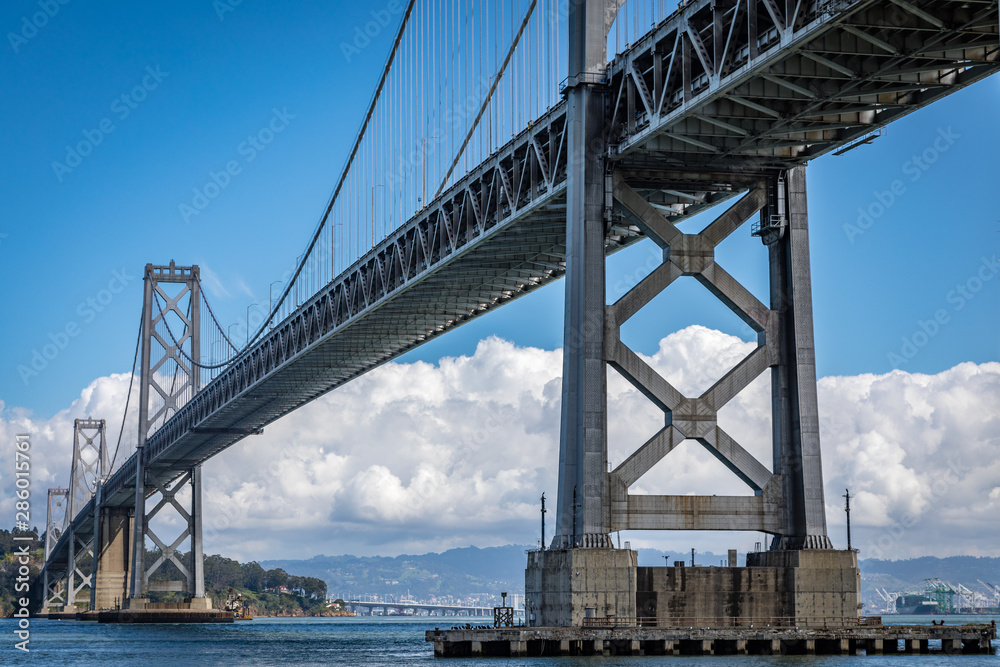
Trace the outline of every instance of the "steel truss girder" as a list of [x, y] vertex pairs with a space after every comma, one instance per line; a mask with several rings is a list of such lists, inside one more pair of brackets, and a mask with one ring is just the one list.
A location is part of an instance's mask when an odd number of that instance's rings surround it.
[[927, 0], [918, 4], [901, 0], [797, 0], [785, 3], [768, 0], [694, 0], [613, 61], [607, 75], [612, 104], [608, 137], [614, 155], [655, 154], [687, 164], [741, 169], [784, 166], [809, 160], [865, 135], [895, 119], [1000, 69], [1000, 39], [996, 1], [971, 5], [957, 0]]
[[[664, 261], [616, 302], [605, 307], [605, 361], [667, 414], [667, 424], [608, 475], [611, 495], [611, 530], [644, 529], [747, 530], [781, 533], [784, 527], [784, 509], [781, 484], [774, 474], [717, 425], [718, 410], [768, 368], [777, 363], [777, 313], [773, 313], [715, 262], [715, 248], [750, 217], [767, 207], [766, 181], [755, 181], [746, 194], [698, 234], [683, 234], [618, 174], [613, 175], [612, 188], [615, 205], [664, 250]], [[694, 276], [759, 334], [759, 346], [699, 397], [686, 397], [620, 341], [620, 326], [680, 276]], [[686, 439], [696, 440], [755, 491], [754, 497], [678, 496], [635, 496], [628, 493], [629, 487]]]

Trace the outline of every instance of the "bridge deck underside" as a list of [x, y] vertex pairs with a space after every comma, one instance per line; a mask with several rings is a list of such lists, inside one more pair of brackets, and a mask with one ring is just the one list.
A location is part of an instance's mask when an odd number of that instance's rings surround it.
[[[881, 126], [1000, 70], [997, 0], [783, 0], [692, 0], [609, 64], [606, 76], [610, 168], [620, 171], [635, 190], [675, 222], [733, 196], [748, 186], [746, 175], [787, 168], [865, 139]], [[283, 415], [424, 342], [563, 275], [565, 255], [565, 103], [550, 110], [496, 154], [475, 169], [259, 341], [250, 352], [202, 390], [150, 439], [145, 454], [148, 467], [165, 479], [207, 459]], [[106, 483], [105, 504], [128, 505], [134, 498], [135, 456]], [[642, 238], [638, 228], [619, 218], [608, 221], [608, 253]], [[73, 521], [81, 526], [94, 506], [91, 501]], [[52, 552], [55, 560], [67, 549], [63, 537]]]

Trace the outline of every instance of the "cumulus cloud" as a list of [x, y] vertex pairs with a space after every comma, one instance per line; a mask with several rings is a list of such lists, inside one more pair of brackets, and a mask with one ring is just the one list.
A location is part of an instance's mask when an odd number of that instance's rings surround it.
[[[206, 550], [245, 559], [307, 557], [321, 553], [389, 554], [537, 541], [538, 499], [543, 490], [556, 502], [561, 352], [521, 347], [495, 337], [480, 342], [474, 354], [426, 363], [389, 363], [269, 426], [263, 435], [250, 437], [205, 464], [204, 485]], [[843, 545], [842, 489], [850, 487], [855, 500], [852, 522], [863, 557], [991, 553], [1000, 547], [994, 520], [1000, 505], [1000, 464], [994, 454], [1000, 441], [1000, 363], [967, 364], [931, 376], [904, 373], [823, 378], [819, 386], [828, 519], [835, 543]], [[70, 407], [48, 420], [38, 420], [22, 408], [0, 406], [0, 437], [11, 443], [16, 432], [32, 433], [36, 516], [42, 526], [44, 488], [68, 483], [73, 418], [106, 418], [114, 442], [129, 376], [125, 374], [96, 379]], [[647, 361], [687, 396], [699, 394], [753, 349], [752, 343], [696, 325], [667, 336]], [[749, 494], [749, 490], [696, 443], [685, 443], [634, 485], [633, 493]], [[663, 426], [663, 414], [614, 372], [609, 373], [609, 457], [615, 466]], [[765, 373], [720, 413], [720, 424], [766, 465], [770, 463], [769, 377]], [[622, 534], [636, 546], [722, 548], [750, 546], [760, 535], [645, 533]], [[1, 511], [12, 517], [12, 479], [3, 469]]]

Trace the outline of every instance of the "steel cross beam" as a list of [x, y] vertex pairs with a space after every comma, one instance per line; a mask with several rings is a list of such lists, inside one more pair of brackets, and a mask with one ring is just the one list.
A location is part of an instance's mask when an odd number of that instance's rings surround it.
[[608, 137], [612, 159], [640, 159], [665, 166], [721, 169], [788, 168], [868, 137], [886, 124], [999, 70], [997, 1], [926, 0], [916, 3], [893, 0], [790, 0], [786, 3], [754, 0], [695, 0], [684, 5], [611, 64], [608, 71], [611, 107]]

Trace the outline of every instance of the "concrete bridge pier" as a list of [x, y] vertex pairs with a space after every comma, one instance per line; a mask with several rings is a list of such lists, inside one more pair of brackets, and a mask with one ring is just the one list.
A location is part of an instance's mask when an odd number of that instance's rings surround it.
[[128, 508], [105, 507], [98, 513], [100, 525], [98, 530], [99, 538], [97, 553], [96, 575], [91, 608], [95, 610], [106, 609], [113, 609], [121, 605], [128, 596], [129, 546], [132, 523], [131, 513]]
[[[581, 0], [569, 12], [569, 76], [567, 83], [566, 289], [559, 478], [556, 532], [550, 549], [530, 553], [526, 573], [527, 621], [530, 626], [566, 627], [583, 625], [588, 617], [630, 619], [640, 616], [636, 595], [671, 597], [678, 593], [674, 578], [654, 576], [637, 588], [636, 551], [614, 549], [609, 534], [621, 530], [696, 530], [765, 532], [773, 536], [769, 553], [755, 554], [751, 564], [771, 586], [757, 592], [769, 601], [759, 604], [735, 587], [729, 608], [719, 602], [714, 581], [684, 586], [685, 608], [692, 618], [793, 618], [805, 624], [812, 617], [858, 618], [858, 573], [855, 553], [834, 551], [827, 535], [821, 465], [814, 346], [805, 166], [777, 169], [749, 161], [739, 170], [722, 175], [697, 164], [680, 166], [670, 159], [658, 167], [654, 153], [637, 165], [607, 158], [608, 110], [602, 85], [607, 33], [621, 4], [621, 0]], [[674, 281], [693, 276], [758, 334], [757, 348], [700, 396], [684, 396], [621, 341], [621, 326]], [[629, 488], [684, 440], [697, 441], [754, 491], [752, 496], [696, 496], [632, 495]], [[608, 472], [606, 375], [609, 364], [664, 412], [664, 427], [613, 471]], [[772, 392], [772, 459], [769, 466], [759, 461], [718, 425], [718, 411], [765, 371], [770, 371]], [[662, 263], [613, 304], [606, 304], [605, 265], [607, 230], [615, 225], [635, 225], [662, 249]], [[754, 216], [760, 216], [750, 231], [767, 247], [770, 285], [769, 305], [765, 305], [716, 262], [716, 247]], [[687, 215], [665, 205], [662, 197], [698, 180], [716, 183], [728, 181], [737, 201], [698, 234], [682, 232], [674, 223]], [[749, 575], [733, 563], [722, 576], [740, 582]], [[663, 586], [649, 590], [649, 580]]]

